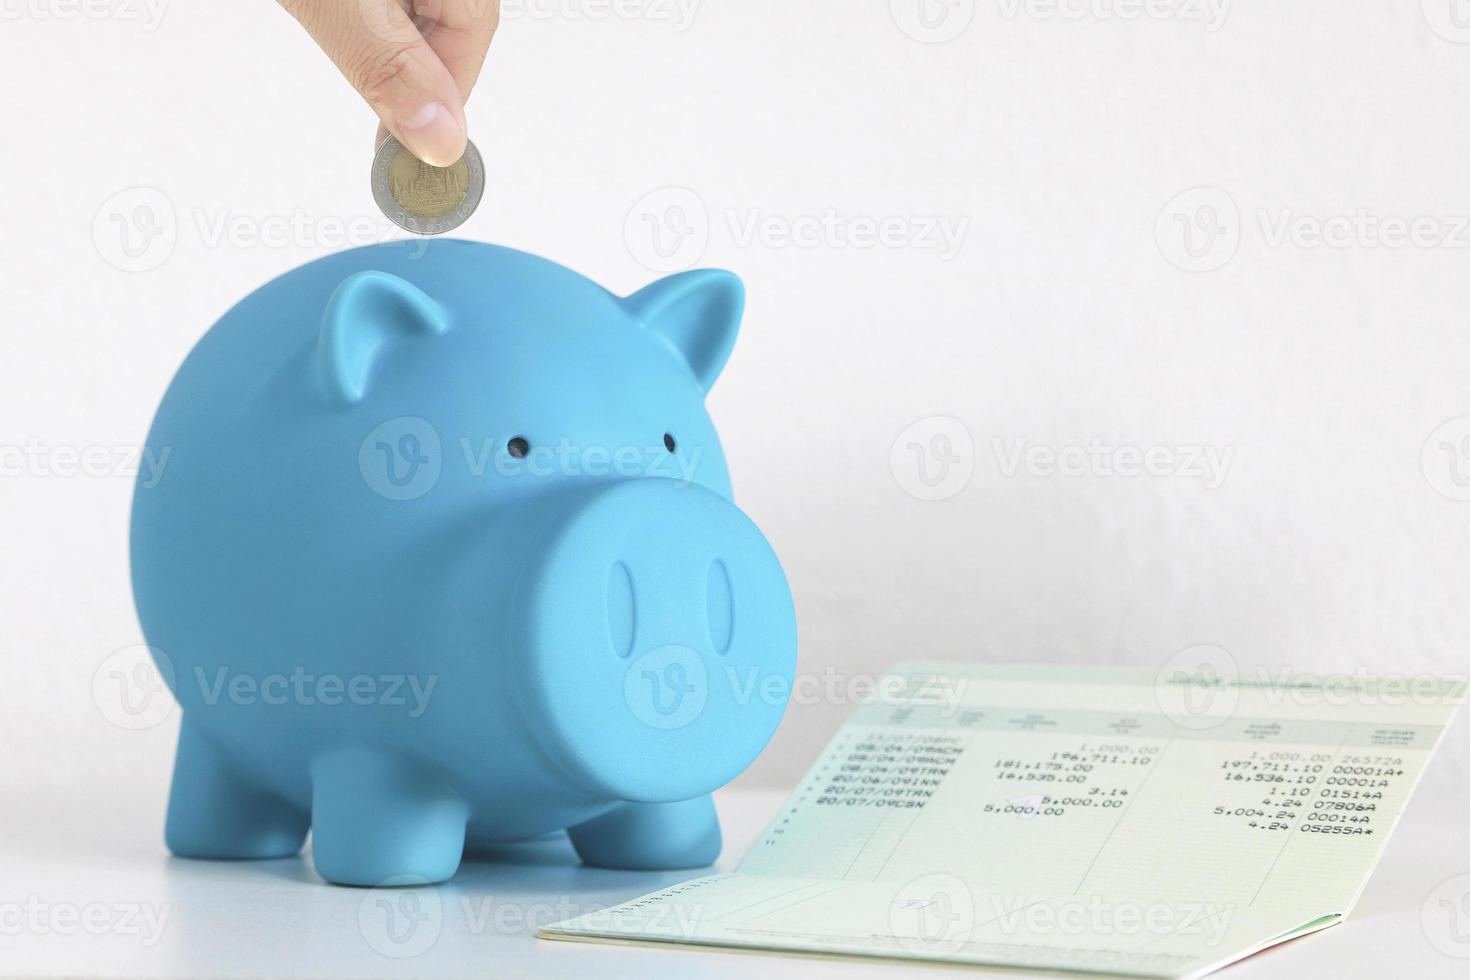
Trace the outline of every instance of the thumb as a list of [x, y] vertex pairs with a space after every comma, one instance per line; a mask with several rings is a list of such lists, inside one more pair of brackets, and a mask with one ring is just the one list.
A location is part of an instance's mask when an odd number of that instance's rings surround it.
[[433, 166], [448, 167], [461, 158], [467, 142], [463, 104], [455, 80], [397, 0], [280, 0], [281, 4], [296, 17], [383, 122], [383, 126], [413, 154]]

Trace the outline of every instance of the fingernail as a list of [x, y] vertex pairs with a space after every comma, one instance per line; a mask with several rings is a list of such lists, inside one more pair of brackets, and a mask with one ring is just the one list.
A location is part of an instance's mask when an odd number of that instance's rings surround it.
[[438, 167], [449, 167], [463, 156], [466, 133], [442, 102], [425, 103], [418, 111], [399, 119], [398, 128], [401, 140], [408, 149], [425, 162]]

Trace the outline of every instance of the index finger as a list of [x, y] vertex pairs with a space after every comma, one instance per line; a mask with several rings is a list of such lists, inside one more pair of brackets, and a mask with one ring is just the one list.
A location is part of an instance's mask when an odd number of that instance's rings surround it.
[[427, 41], [453, 77], [462, 99], [467, 99], [478, 79], [490, 45], [499, 23], [500, 0], [421, 0], [413, 6], [414, 19]]

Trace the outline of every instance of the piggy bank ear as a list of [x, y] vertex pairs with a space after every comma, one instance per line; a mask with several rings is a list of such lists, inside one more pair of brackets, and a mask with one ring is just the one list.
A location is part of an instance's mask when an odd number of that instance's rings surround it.
[[703, 389], [709, 391], [728, 359], [737, 334], [744, 304], [744, 288], [738, 277], [724, 270], [693, 270], [676, 274], [655, 282], [625, 299], [624, 303], [645, 328], [671, 345], [687, 363]]
[[365, 397], [377, 365], [396, 338], [443, 333], [448, 323], [446, 312], [420, 289], [400, 278], [377, 270], [355, 273], [340, 284], [328, 301], [314, 356], [317, 378], [329, 400], [338, 405], [356, 404]]

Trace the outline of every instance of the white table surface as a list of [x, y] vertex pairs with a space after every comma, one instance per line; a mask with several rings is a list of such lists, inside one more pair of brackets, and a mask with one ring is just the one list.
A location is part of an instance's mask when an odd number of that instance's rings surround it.
[[[535, 937], [535, 926], [626, 900], [693, 875], [617, 872], [580, 867], [562, 838], [522, 846], [498, 863], [468, 862], [452, 882], [424, 894], [415, 928], [390, 935], [382, 891], [331, 887], [316, 877], [307, 858], [223, 864], [170, 858], [161, 844], [161, 808], [87, 807], [32, 798], [0, 815], [0, 975], [413, 977], [680, 978], [893, 978], [915, 975], [952, 976], [964, 966], [939, 973], [913, 964], [547, 941]], [[1274, 977], [1470, 978], [1470, 895], [1457, 923], [1439, 884], [1470, 872], [1470, 787], [1447, 789], [1427, 785], [1411, 804], [1354, 914], [1344, 924], [1262, 953], [1219, 974], [1240, 980]], [[716, 795], [727, 842], [717, 869], [730, 870], [784, 798], [780, 792], [729, 791]], [[1037, 977], [1038, 973], [974, 970], [977, 975]]]

